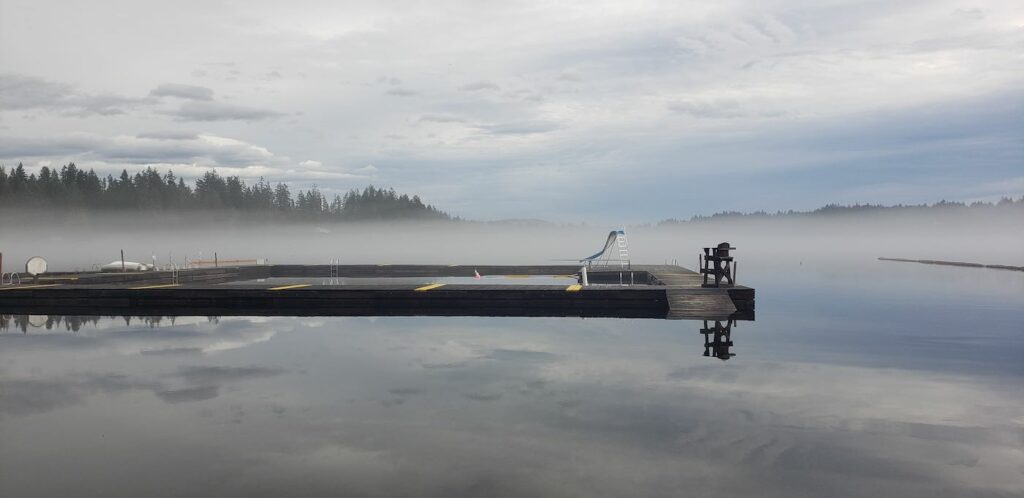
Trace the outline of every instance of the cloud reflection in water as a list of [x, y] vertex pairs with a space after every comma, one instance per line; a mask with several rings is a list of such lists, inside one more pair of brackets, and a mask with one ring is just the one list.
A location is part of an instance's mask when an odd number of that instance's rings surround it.
[[[1019, 382], [968, 374], [807, 361], [766, 361], [739, 356], [726, 363], [702, 356], [701, 322], [586, 319], [397, 318], [226, 319], [139, 326], [105, 318], [76, 332], [0, 334], [0, 462], [3, 496], [72, 494], [85, 488], [108, 496], [149, 494], [281, 496], [346, 495], [518, 496], [527, 495], [688, 495], [857, 496], [869, 489], [883, 495], [1014, 494], [1022, 489], [1024, 418]], [[738, 343], [756, 333], [756, 324], [745, 324], [731, 336]], [[50, 468], [75, 468], [75, 475], [53, 477]]]

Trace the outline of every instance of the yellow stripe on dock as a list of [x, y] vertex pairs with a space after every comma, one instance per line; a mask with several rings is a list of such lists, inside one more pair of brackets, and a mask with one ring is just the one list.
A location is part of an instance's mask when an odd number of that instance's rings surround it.
[[153, 285], [134, 287], [128, 289], [135, 290], [150, 289], [167, 288], [176, 287], [182, 284], [162, 284], [160, 285]]
[[290, 285], [275, 287], [266, 290], [272, 291], [276, 291], [294, 289], [302, 288], [311, 286], [311, 284], [293, 284], [295, 285]]
[[435, 284], [431, 284], [427, 285], [414, 289], [414, 291], [421, 291], [419, 292], [427, 291], [441, 287], [447, 284], [437, 283], [433, 283]]
[[578, 292], [582, 289], [582, 285], [578, 284], [572, 284], [574, 285], [570, 285], [565, 289], [566, 291], [567, 292]]
[[63, 285], [61, 284], [38, 284], [34, 285], [22, 285], [6, 286], [0, 287], [0, 290], [27, 289], [40, 288], [53, 287]]

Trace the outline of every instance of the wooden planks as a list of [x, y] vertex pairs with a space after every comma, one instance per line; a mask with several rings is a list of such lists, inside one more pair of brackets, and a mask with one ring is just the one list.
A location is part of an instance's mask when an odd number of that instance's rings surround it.
[[669, 310], [667, 318], [718, 319], [726, 319], [732, 316], [738, 311], [733, 301], [727, 292], [723, 292], [719, 289], [703, 289], [699, 291], [695, 289], [668, 289], [666, 292]]
[[643, 272], [650, 275], [652, 282], [664, 286], [666, 294], [667, 318], [674, 319], [720, 319], [735, 318], [752, 319], [754, 307], [754, 290], [743, 286], [716, 288], [703, 288], [703, 276], [699, 273], [676, 265], [633, 265], [630, 271], [617, 268], [599, 269], [591, 272], [612, 274], [617, 282], [619, 272], [626, 271]]

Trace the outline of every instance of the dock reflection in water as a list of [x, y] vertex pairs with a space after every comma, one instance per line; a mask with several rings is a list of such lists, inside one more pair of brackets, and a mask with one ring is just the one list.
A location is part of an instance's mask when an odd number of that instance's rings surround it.
[[742, 324], [743, 354], [731, 360], [737, 333], [733, 322], [557, 318], [413, 317], [69, 317], [0, 316], [0, 494], [4, 496], [486, 496], [677, 496], [693, 489], [712, 496], [856, 496], [870, 488], [880, 495], [1009, 494], [1020, 487], [1020, 408], [1017, 384], [979, 383], [976, 377], [939, 372], [882, 369], [866, 365], [778, 361], [783, 353], [755, 322]]

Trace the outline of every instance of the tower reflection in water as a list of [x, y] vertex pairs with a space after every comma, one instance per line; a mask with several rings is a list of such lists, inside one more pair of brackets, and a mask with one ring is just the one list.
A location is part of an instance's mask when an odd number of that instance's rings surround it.
[[704, 337], [704, 351], [703, 356], [708, 357], [712, 356], [725, 361], [736, 355], [730, 350], [733, 345], [731, 338], [732, 328], [737, 325], [735, 320], [730, 319], [728, 320], [704, 320], [700, 332]]

